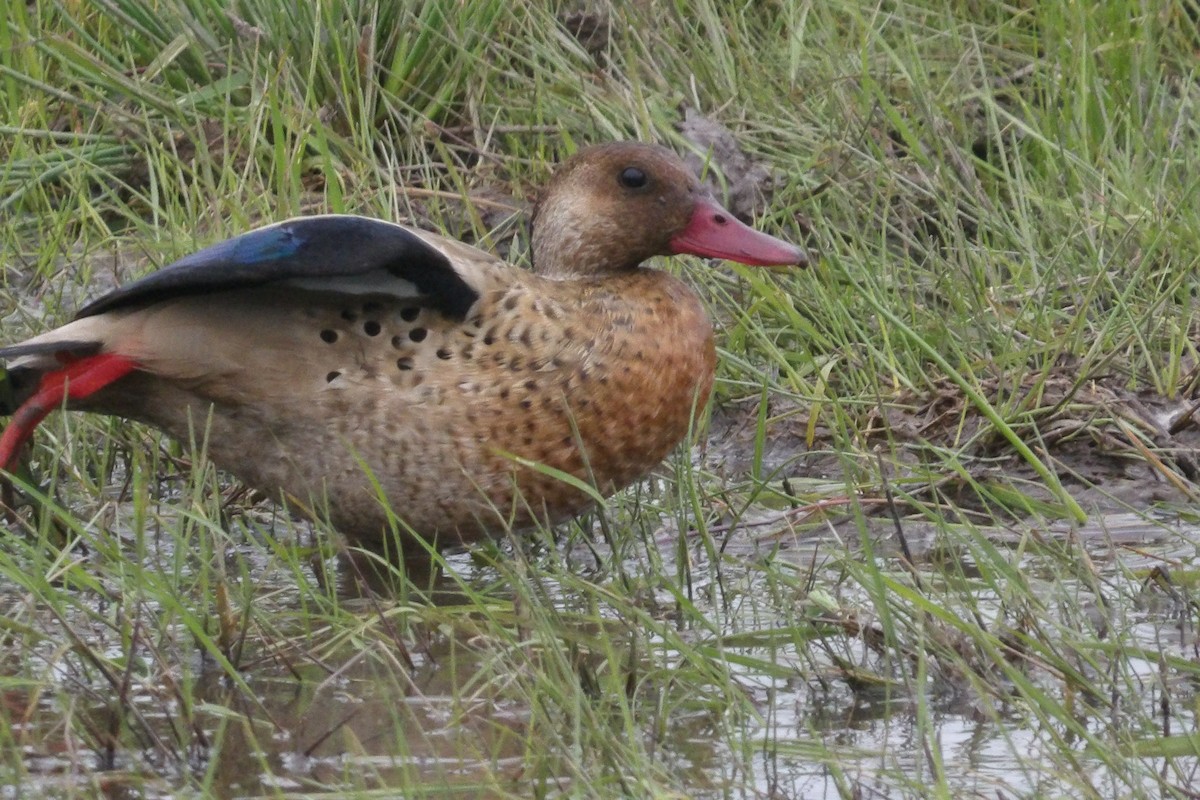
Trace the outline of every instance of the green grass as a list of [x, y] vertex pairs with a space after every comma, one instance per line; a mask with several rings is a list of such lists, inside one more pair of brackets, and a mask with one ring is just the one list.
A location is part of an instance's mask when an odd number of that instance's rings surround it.
[[126, 423], [56, 414], [42, 427], [32, 465], [47, 494], [10, 520], [0, 553], [0, 778], [22, 797], [148, 796], [715, 797], [1187, 797], [1196, 775], [1195, 538], [1194, 425], [1155, 423], [1155, 409], [1190, 407], [1197, 389], [1197, 264], [1200, 242], [1197, 8], [1194, 4], [720, 1], [605, 3], [612, 31], [587, 43], [573, 35], [567, 2], [421, 0], [392, 4], [110, 0], [104, 3], [34, 1], [0, 14], [0, 258], [6, 342], [65, 320], [83, 299], [221, 238], [298, 213], [354, 212], [407, 221], [525, 258], [524, 210], [554, 162], [585, 143], [636, 137], [693, 150], [677, 128], [686, 105], [709, 116], [777, 177], [758, 227], [801, 242], [820, 258], [809, 271], [780, 272], [688, 262], [680, 266], [718, 320], [721, 361], [711, 425], [648, 481], [571, 526], [456, 557], [432, 605], [424, 584], [403, 583], [386, 599], [346, 599], [332, 535], [247, 496], [189, 449]]

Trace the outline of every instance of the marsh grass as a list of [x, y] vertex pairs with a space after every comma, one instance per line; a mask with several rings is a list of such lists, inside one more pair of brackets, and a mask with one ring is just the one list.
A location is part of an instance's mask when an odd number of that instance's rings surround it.
[[776, 177], [758, 225], [802, 242], [820, 257], [810, 271], [785, 273], [687, 263], [683, 269], [720, 325], [721, 371], [710, 422], [650, 480], [573, 524], [451, 557], [437, 585], [385, 575], [390, 594], [352, 598], [333, 534], [248, 495], [207, 466], [202, 452], [127, 423], [57, 414], [43, 426], [23, 488], [35, 503], [11, 516], [0, 558], [0, 780], [21, 797], [176, 796], [1009, 797], [1188, 797], [1196, 778], [1195, 511], [1188, 408], [1196, 392], [1196, 253], [1200, 253], [1194, 3], [677, 2], [566, 4], [524, 1], [315, 4], [35, 0], [0, 13], [0, 233], [8, 342], [67, 317], [86, 296], [254, 225], [300, 213], [355, 212], [409, 221], [523, 258], [525, 209], [552, 162], [584, 143], [637, 136], [695, 151], [676, 126], [688, 106], [716, 121]]

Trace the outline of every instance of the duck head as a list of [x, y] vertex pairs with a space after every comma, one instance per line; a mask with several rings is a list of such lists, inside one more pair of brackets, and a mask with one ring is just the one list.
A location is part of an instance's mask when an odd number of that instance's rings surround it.
[[532, 216], [532, 250], [534, 271], [550, 278], [597, 277], [632, 270], [652, 256], [686, 254], [725, 259], [756, 266], [805, 265], [808, 259], [802, 249], [744, 225], [722, 207], [673, 151], [657, 145], [626, 142], [601, 145], [582, 150], [562, 165], [538, 201]]

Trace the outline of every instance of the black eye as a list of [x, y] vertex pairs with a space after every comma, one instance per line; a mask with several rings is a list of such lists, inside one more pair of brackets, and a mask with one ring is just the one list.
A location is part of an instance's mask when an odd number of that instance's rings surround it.
[[627, 167], [619, 174], [619, 181], [623, 187], [633, 189], [643, 188], [647, 183], [647, 177], [644, 171], [636, 167]]

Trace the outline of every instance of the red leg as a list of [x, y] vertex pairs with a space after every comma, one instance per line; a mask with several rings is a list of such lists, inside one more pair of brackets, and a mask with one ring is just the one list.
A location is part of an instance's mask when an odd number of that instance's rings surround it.
[[78, 399], [86, 397], [112, 383], [138, 368], [138, 363], [122, 355], [105, 353], [71, 360], [62, 368], [43, 374], [37, 389], [15, 412], [0, 438], [0, 469], [10, 470], [23, 444], [28, 441], [36, 427], [49, 412], [61, 407], [65, 399]]

